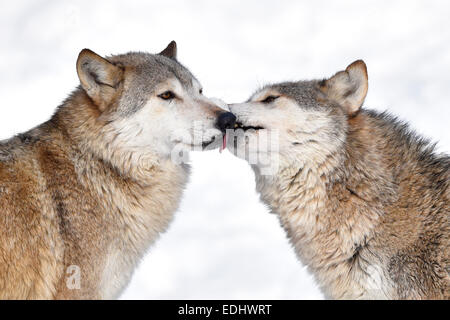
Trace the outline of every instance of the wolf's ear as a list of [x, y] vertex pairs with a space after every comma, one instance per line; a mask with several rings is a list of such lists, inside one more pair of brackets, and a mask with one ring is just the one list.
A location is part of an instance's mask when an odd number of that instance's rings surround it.
[[91, 99], [94, 101], [102, 112], [112, 101], [117, 92], [118, 86], [123, 78], [123, 69], [113, 64], [107, 60], [88, 49], [83, 49], [78, 56], [77, 65], [77, 72], [82, 87]]
[[177, 45], [175, 41], [171, 41], [165, 49], [158, 54], [161, 55], [162, 55], [174, 60], [178, 59], [177, 58]]
[[363, 60], [357, 60], [348, 66], [345, 71], [341, 71], [337, 73], [329, 79], [321, 83], [321, 91], [326, 94], [326, 95], [329, 100], [333, 100], [339, 103], [350, 116], [356, 114], [362, 105], [367, 94], [368, 88], [368, 77], [366, 65]]

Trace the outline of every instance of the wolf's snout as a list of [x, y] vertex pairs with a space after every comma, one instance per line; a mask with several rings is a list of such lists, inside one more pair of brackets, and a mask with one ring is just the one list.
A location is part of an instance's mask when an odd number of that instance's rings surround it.
[[217, 126], [221, 131], [225, 132], [227, 128], [228, 129], [233, 129], [236, 121], [236, 119], [235, 115], [230, 112], [224, 112], [219, 115], [217, 121]]

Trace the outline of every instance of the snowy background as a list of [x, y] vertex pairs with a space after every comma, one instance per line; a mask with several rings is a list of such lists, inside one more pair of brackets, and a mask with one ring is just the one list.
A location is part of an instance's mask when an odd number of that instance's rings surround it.
[[[387, 109], [407, 121], [421, 133], [439, 142], [439, 151], [450, 152], [450, 3], [446, 1], [275, 1], [158, 1], [2, 1], [0, 8], [0, 140], [26, 130], [48, 119], [56, 107], [78, 83], [75, 68], [75, 61], [80, 50], [87, 47], [103, 55], [134, 50], [160, 52], [173, 38], [178, 44], [180, 61], [191, 69], [204, 86], [206, 95], [219, 97], [229, 102], [243, 101], [259, 86], [267, 82], [326, 77], [343, 68], [360, 57], [367, 63], [369, 72], [369, 92], [365, 104], [366, 108]], [[193, 176], [172, 226], [148, 252], [122, 298], [128, 299], [320, 299], [322, 295], [305, 269], [297, 260], [276, 218], [259, 201], [254, 189], [253, 174], [245, 162], [234, 158], [227, 152], [212, 151], [192, 155]]]

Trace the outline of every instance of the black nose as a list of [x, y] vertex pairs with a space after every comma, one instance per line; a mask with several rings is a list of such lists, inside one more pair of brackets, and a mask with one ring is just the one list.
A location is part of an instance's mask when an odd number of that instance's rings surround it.
[[236, 121], [236, 119], [235, 115], [230, 112], [224, 112], [218, 116], [217, 122], [217, 126], [221, 131], [225, 132], [227, 128], [228, 129], [233, 129]]

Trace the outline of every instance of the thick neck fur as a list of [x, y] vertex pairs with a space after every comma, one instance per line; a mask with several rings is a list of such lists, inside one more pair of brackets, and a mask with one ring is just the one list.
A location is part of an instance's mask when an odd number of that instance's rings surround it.
[[[334, 151], [322, 157], [323, 161], [311, 163], [303, 162], [301, 151], [284, 164], [282, 160], [278, 174], [270, 176], [262, 176], [255, 167], [256, 185], [262, 199], [277, 214], [302, 262], [306, 264], [315, 276], [327, 297], [336, 298], [358, 298], [369, 297], [366, 286], [367, 279], [365, 276], [368, 266], [366, 259], [370, 260], [370, 265], [377, 265], [376, 256], [364, 257], [370, 255], [370, 250], [364, 252], [374, 235], [374, 230], [383, 214], [383, 206], [395, 199], [395, 187], [389, 164], [374, 149], [380, 149], [377, 138], [373, 137], [374, 131], [365, 115], [361, 114], [349, 121], [349, 126], [345, 143], [336, 147]], [[388, 293], [377, 293], [381, 297]]]
[[[96, 275], [97, 297], [106, 298], [116, 298], [128, 281], [137, 263], [149, 246], [168, 226], [178, 206], [189, 175], [189, 165], [176, 165], [168, 158], [162, 158], [148, 151], [126, 149], [119, 134], [110, 124], [107, 119], [99, 114], [98, 110], [82, 91], [77, 91], [59, 109], [50, 121], [52, 130], [53, 147], [58, 148], [57, 154], [65, 153], [64, 157], [76, 178], [82, 193], [86, 192], [104, 228], [94, 241], [103, 243], [103, 247], [99, 244], [96, 263], [99, 267], [100, 273]], [[80, 233], [85, 231], [87, 226], [79, 226]], [[86, 234], [79, 234], [80, 238], [93, 236]], [[85, 250], [90, 250], [92, 244], [87, 243]]]

